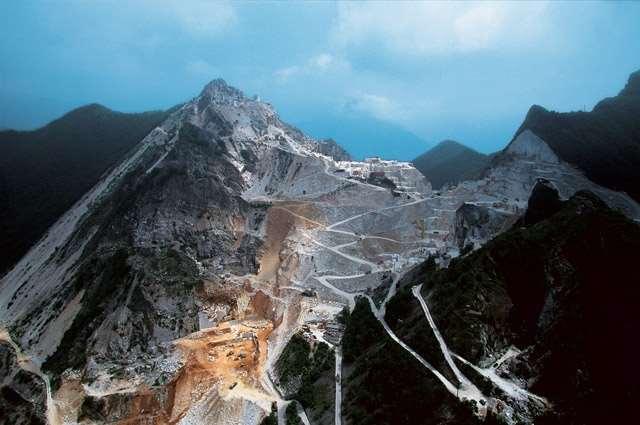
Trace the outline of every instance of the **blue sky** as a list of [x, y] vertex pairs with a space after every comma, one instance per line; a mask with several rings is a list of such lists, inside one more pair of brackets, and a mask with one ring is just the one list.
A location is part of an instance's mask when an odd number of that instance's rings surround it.
[[123, 2], [106, 0], [25, 1], [3, 3], [0, 19], [0, 127], [35, 128], [79, 105], [96, 102], [120, 111], [137, 111], [166, 108], [195, 96], [207, 81], [220, 76], [250, 95], [257, 94], [274, 105], [284, 119], [316, 137], [333, 137], [357, 156], [377, 153], [409, 159], [442, 139], [454, 139], [487, 153], [504, 147], [533, 103], [559, 111], [591, 109], [598, 100], [618, 93], [631, 72], [640, 68], [640, 2], [549, 2], [363, 3], [299, 2], [295, 3], [145, 0]]

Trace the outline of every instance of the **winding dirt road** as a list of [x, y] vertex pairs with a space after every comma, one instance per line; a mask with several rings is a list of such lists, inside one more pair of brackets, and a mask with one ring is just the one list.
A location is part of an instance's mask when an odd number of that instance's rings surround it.
[[16, 354], [17, 362], [21, 369], [34, 374], [41, 378], [45, 385], [46, 393], [46, 411], [47, 423], [50, 425], [62, 425], [63, 423], [60, 417], [55, 401], [53, 399], [49, 376], [42, 372], [40, 366], [34, 362], [33, 362], [31, 358], [23, 353], [21, 349], [12, 339], [8, 332], [4, 329], [0, 329], [0, 341], [5, 341], [13, 348]]

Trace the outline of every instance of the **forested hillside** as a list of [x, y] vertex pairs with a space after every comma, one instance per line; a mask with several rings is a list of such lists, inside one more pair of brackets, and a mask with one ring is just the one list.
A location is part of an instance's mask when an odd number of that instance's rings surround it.
[[138, 113], [120, 113], [97, 104], [91, 104], [74, 110], [43, 127], [34, 131], [0, 131], [0, 233], [0, 276], [20, 258], [66, 210], [97, 182], [103, 172], [113, 165], [130, 149], [166, 118], [169, 112], [161, 111]]

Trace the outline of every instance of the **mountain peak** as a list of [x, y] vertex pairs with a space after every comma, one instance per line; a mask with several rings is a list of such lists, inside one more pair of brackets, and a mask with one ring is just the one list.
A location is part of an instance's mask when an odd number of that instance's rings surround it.
[[441, 141], [434, 146], [428, 151], [432, 154], [443, 155], [455, 155], [468, 152], [478, 153], [478, 152], [464, 144], [454, 140], [450, 139], [446, 139]]
[[630, 74], [629, 78], [627, 83], [623, 89], [620, 93], [621, 96], [626, 96], [631, 95], [636, 96], [640, 95], [640, 69]]
[[92, 103], [78, 107], [68, 112], [61, 117], [54, 120], [45, 126], [44, 128], [49, 128], [62, 125], [65, 126], [70, 124], [79, 120], [83, 121], [83, 120], [91, 122], [96, 119], [102, 117], [110, 116], [118, 113], [105, 106], [98, 103]]
[[461, 143], [451, 139], [446, 139], [441, 141], [433, 148], [437, 147], [464, 148], [469, 149], [469, 148]]
[[218, 78], [213, 80], [206, 85], [205, 86], [200, 94], [200, 97], [205, 97], [216, 103], [225, 103], [231, 101], [239, 101], [245, 99], [244, 93], [238, 89], [227, 84], [225, 80], [221, 78]]
[[115, 112], [107, 107], [99, 103], [92, 103], [90, 104], [84, 105], [76, 108], [70, 111], [66, 115], [74, 115], [89, 114], [102, 113]]
[[433, 188], [438, 189], [447, 183], [455, 183], [465, 180], [474, 178], [479, 175], [486, 165], [488, 161], [488, 157], [454, 140], [444, 140], [413, 160], [414, 165], [431, 183]]
[[533, 104], [529, 109], [526, 115], [525, 120], [530, 117], [532, 117], [547, 113], [549, 112], [547, 109], [542, 106], [535, 104]]
[[74, 110], [109, 110], [111, 109], [99, 103], [89, 103], [91, 104], [84, 105], [77, 108]]

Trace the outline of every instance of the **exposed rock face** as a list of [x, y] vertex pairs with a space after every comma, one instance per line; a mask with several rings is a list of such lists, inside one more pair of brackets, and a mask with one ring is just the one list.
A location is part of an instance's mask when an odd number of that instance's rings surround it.
[[530, 130], [524, 130], [517, 138], [516, 140], [508, 145], [505, 151], [508, 154], [512, 154], [532, 158], [530, 159], [555, 164], [559, 163], [559, 159], [550, 147]]
[[349, 161], [352, 159], [349, 153], [343, 148], [333, 139], [325, 139], [318, 141], [317, 147], [316, 151], [320, 153], [331, 157], [337, 161]]
[[469, 203], [465, 203], [456, 211], [455, 234], [457, 244], [460, 249], [470, 246], [477, 248], [495, 236], [507, 230], [513, 225], [527, 225], [534, 224], [558, 211], [562, 204], [558, 192], [550, 181], [540, 178], [532, 190], [528, 203], [528, 207], [524, 214], [521, 218], [500, 208], [500, 204], [489, 205]]
[[[173, 344], [177, 340], [199, 330], [202, 305], [222, 312], [218, 320], [244, 316], [250, 309], [251, 289], [229, 283], [209, 295], [206, 288], [222, 284], [224, 272], [239, 275], [257, 272], [264, 206], [252, 206], [241, 196], [253, 178], [250, 170], [260, 168], [253, 159], [269, 157], [264, 153], [283, 145], [290, 150], [295, 143], [288, 134], [298, 134], [281, 123], [269, 105], [247, 99], [237, 90], [218, 80], [207, 86], [198, 98], [186, 104], [140, 143], [136, 151], [78, 203], [50, 232], [47, 238], [4, 279], [2, 287], [3, 319], [33, 356], [44, 362], [44, 368], [59, 378], [65, 370], [79, 370], [88, 384], [84, 415], [110, 421], [137, 415], [137, 393], [123, 390], [145, 384], [151, 389], [148, 397], [159, 406], [178, 405], [176, 393], [166, 395], [164, 384], [173, 381], [183, 361]], [[174, 409], [165, 411], [165, 420], [179, 418], [183, 413]], [[240, 308], [237, 299], [248, 292], [248, 302]], [[283, 174], [287, 172], [291, 154], [285, 154]], [[255, 373], [260, 373], [259, 361], [253, 367]], [[300, 146], [313, 141], [301, 138]]]
[[441, 198], [449, 198], [451, 213], [443, 215], [439, 220], [446, 220], [452, 228], [452, 233], [458, 246], [463, 247], [470, 243], [477, 247], [508, 228], [526, 211], [527, 203], [533, 189], [539, 181], [544, 180], [558, 192], [560, 198], [566, 200], [578, 191], [587, 189], [595, 193], [611, 207], [622, 212], [630, 218], [640, 219], [640, 207], [634, 200], [624, 193], [616, 192], [598, 185], [587, 179], [582, 171], [558, 158], [545, 142], [530, 131], [524, 131], [500, 153], [494, 156], [482, 179], [471, 181], [466, 181], [441, 192]]

